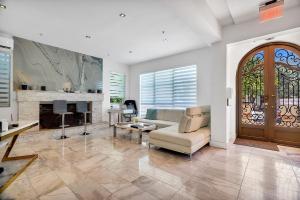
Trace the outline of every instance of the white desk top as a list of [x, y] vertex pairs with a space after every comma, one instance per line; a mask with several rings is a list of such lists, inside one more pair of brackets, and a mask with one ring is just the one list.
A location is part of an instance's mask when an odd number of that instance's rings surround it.
[[9, 131], [0, 132], [0, 138], [7, 136], [10, 134], [14, 133], [23, 129], [25, 129], [31, 126], [37, 125], [40, 122], [38, 121], [18, 121], [19, 126], [8, 130]]
[[118, 108], [120, 109], [116, 109], [112, 108], [114, 109], [108, 109], [107, 112], [110, 113], [121, 113], [128, 114], [133, 113], [133, 110], [131, 109], [124, 109]]

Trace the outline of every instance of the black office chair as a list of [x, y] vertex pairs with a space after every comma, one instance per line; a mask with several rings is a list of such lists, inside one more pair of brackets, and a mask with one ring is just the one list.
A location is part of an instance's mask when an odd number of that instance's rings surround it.
[[137, 117], [138, 115], [138, 111], [137, 107], [136, 102], [135, 100], [126, 100], [124, 103], [124, 104], [126, 107], [126, 109], [130, 109], [134, 111], [131, 113], [124, 113], [123, 116], [125, 119], [125, 121], [129, 120], [130, 122], [132, 119], [132, 117]]
[[67, 109], [67, 101], [63, 100], [57, 100], [53, 101], [53, 113], [58, 114], [62, 116], [62, 126], [61, 124], [62, 130], [62, 134], [59, 139], [65, 139], [69, 137], [65, 135], [65, 127], [69, 126], [67, 125], [65, 125], [65, 115], [69, 114], [73, 114], [72, 112], [68, 112]]
[[87, 113], [91, 113], [91, 111], [88, 111], [88, 103], [85, 101], [80, 101], [82, 102], [77, 102], [76, 105], [76, 112], [81, 113], [84, 115], [84, 132], [80, 135], [88, 135], [91, 134], [87, 132]]

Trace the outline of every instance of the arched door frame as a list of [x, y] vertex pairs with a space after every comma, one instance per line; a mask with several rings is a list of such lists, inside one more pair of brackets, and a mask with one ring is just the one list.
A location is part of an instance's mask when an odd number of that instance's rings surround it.
[[239, 137], [240, 117], [241, 108], [239, 107], [241, 99], [240, 98], [240, 84], [239, 86], [241, 76], [239, 76], [241, 71], [242, 70], [244, 61], [252, 54], [257, 51], [264, 48], [274, 45], [282, 45], [286, 46], [300, 50], [300, 46], [296, 44], [288, 42], [280, 41], [276, 42], [270, 42], [262, 44], [254, 48], [244, 55], [240, 61], [239, 62], [238, 67], [236, 73], [236, 114], [236, 129], [237, 137]]

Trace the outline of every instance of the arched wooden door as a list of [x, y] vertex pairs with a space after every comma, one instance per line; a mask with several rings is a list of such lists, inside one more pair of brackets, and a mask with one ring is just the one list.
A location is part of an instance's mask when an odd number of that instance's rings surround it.
[[260, 46], [247, 53], [240, 62], [237, 74], [237, 127], [238, 137], [271, 141], [296, 146], [300, 146], [300, 46], [294, 44], [283, 42], [272, 42]]

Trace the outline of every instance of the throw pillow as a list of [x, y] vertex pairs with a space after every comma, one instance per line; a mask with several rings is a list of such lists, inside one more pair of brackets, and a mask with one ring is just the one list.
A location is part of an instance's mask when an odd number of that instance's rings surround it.
[[205, 127], [207, 127], [209, 124], [210, 114], [207, 113], [202, 115], [201, 115], [200, 119], [201, 117], [200, 124], [200, 128]]
[[184, 133], [186, 130], [186, 128], [189, 122], [191, 117], [185, 115], [184, 114], [181, 118], [178, 128], [178, 132], [180, 133]]
[[201, 120], [199, 116], [193, 116], [195, 117], [191, 117], [186, 127], [185, 132], [188, 133], [196, 131], [200, 128], [200, 122]]
[[157, 118], [157, 110], [155, 109], [147, 109], [146, 116], [145, 118], [151, 120], [156, 120]]
[[188, 133], [196, 131], [201, 128], [209, 125], [209, 121], [210, 115], [208, 114], [203, 114], [205, 115], [191, 117], [189, 116], [184, 115], [181, 119], [178, 128], [178, 132], [183, 133]]

